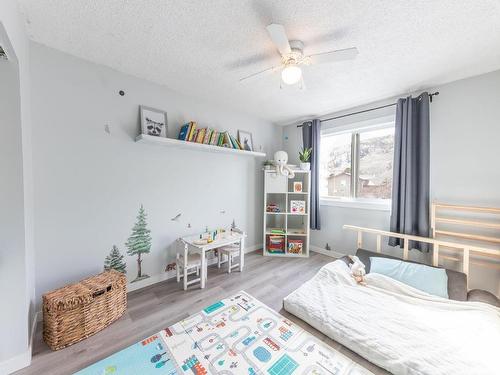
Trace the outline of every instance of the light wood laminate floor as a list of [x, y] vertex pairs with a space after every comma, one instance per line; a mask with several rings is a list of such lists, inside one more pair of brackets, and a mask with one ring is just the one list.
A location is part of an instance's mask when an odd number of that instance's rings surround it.
[[182, 283], [177, 284], [174, 279], [159, 283], [128, 294], [128, 309], [123, 317], [104, 330], [81, 342], [55, 352], [51, 351], [42, 339], [42, 323], [38, 324], [34, 341], [32, 365], [15, 374], [48, 374], [52, 375], [71, 374], [109, 355], [141, 340], [221, 299], [229, 296], [241, 290], [246, 291], [289, 319], [299, 324], [320, 339], [362, 365], [376, 374], [386, 374], [387, 372], [375, 366], [282, 309], [283, 298], [315, 274], [325, 264], [334, 260], [330, 257], [314, 253], [307, 259], [263, 257], [259, 251], [245, 255], [245, 271], [227, 274], [224, 268], [218, 270], [215, 265], [209, 267], [207, 288], [201, 290], [198, 285], [194, 285], [186, 292], [182, 290]]

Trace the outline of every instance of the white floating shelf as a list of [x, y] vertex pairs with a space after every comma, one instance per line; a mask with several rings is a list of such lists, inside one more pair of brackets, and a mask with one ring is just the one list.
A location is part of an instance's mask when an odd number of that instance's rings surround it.
[[221, 153], [225, 153], [257, 157], [264, 157], [267, 155], [265, 153], [250, 151], [239, 150], [226, 147], [222, 147], [218, 146], [185, 141], [169, 138], [153, 136], [142, 134], [136, 137], [136, 142], [159, 145], [176, 148], [183, 148], [196, 150], [208, 152]]

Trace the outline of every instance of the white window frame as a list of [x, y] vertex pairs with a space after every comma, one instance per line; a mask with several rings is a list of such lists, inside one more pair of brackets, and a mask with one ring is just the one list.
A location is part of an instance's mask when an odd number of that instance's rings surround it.
[[[394, 116], [388, 116], [369, 120], [357, 122], [337, 127], [327, 127], [321, 131], [321, 137], [326, 136], [333, 136], [348, 133], [352, 134], [351, 145], [352, 163], [351, 168], [353, 171], [351, 179], [355, 181], [354, 185], [351, 180], [351, 196], [355, 190], [357, 181], [355, 177], [357, 173], [355, 169], [359, 167], [359, 155], [356, 149], [359, 145], [359, 134], [369, 131], [393, 127], [395, 126], [394, 120]], [[390, 211], [392, 199], [373, 199], [354, 197], [342, 197], [320, 196], [320, 205], [360, 209], [367, 209], [383, 211]]]

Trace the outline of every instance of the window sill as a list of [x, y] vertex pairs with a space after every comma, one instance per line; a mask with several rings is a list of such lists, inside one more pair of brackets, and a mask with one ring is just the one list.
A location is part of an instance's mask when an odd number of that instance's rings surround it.
[[391, 200], [387, 200], [379, 199], [381, 200], [358, 199], [340, 198], [336, 198], [320, 197], [320, 206], [330, 206], [360, 209], [372, 210], [387, 211], [391, 211]]

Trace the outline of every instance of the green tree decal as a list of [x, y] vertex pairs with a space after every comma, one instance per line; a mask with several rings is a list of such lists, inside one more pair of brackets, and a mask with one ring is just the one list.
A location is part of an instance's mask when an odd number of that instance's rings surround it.
[[137, 221], [132, 229], [132, 233], [125, 245], [128, 247], [127, 254], [131, 256], [137, 256], [137, 264], [138, 268], [137, 275], [136, 279], [131, 282], [138, 281], [142, 279], [149, 278], [150, 275], [142, 274], [142, 258], [141, 260], [142, 254], [147, 254], [150, 252], [151, 244], [152, 239], [150, 235], [150, 231], [147, 227], [146, 217], [147, 217], [144, 209], [142, 205], [141, 206], [137, 217]]
[[124, 259], [124, 257], [120, 252], [116, 245], [113, 245], [112, 249], [109, 255], [105, 257], [104, 266], [104, 270], [106, 271], [112, 269], [124, 273], [126, 273], [126, 264], [123, 259]]

